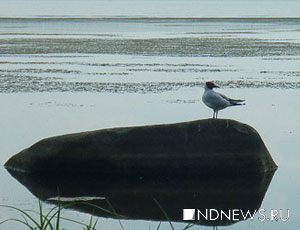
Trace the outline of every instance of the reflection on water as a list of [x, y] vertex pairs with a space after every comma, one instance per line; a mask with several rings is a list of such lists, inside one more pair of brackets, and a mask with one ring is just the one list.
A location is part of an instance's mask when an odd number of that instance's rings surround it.
[[[260, 207], [275, 171], [268, 172], [257, 174], [246, 174], [237, 176], [227, 175], [216, 177], [197, 178], [190, 180], [186, 180], [175, 178], [168, 181], [148, 181], [140, 180], [130, 181], [96, 177], [91, 175], [78, 177], [62, 177], [52, 176], [44, 177], [10, 171], [11, 175], [16, 178], [19, 182], [26, 186], [30, 192], [40, 199], [49, 203], [56, 204], [58, 193], [63, 204], [72, 204], [70, 208], [83, 212], [98, 216], [104, 217], [141, 220], [145, 220], [166, 221], [168, 217], [170, 221], [183, 222], [182, 210], [188, 208], [201, 210], [204, 214], [206, 209], [227, 210], [239, 209], [246, 213], [248, 210], [252, 213]], [[213, 221], [202, 219], [196, 224], [212, 226], [222, 226], [234, 224], [234, 221], [224, 218], [222, 221], [219, 217], [217, 220]], [[75, 200], [85, 200], [84, 204], [81, 202], [73, 204]], [[92, 204], [102, 208], [101, 209], [93, 207]], [[237, 216], [241, 221], [243, 216]]]

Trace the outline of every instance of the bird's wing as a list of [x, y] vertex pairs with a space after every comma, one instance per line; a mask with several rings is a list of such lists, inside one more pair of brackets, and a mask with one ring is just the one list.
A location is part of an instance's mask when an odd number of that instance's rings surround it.
[[213, 91], [210, 92], [212, 93], [207, 94], [206, 99], [204, 99], [208, 102], [206, 103], [212, 104], [217, 107], [222, 107], [231, 105], [230, 104], [230, 102], [227, 97], [217, 92]]
[[218, 93], [219, 95], [227, 101], [232, 104], [241, 103], [239, 102], [243, 102], [246, 100], [240, 99], [233, 99], [229, 98], [226, 96], [222, 94]]
[[224, 95], [220, 93], [216, 92], [216, 94], [217, 94], [223, 98], [224, 99], [228, 101], [232, 100], [231, 99]]

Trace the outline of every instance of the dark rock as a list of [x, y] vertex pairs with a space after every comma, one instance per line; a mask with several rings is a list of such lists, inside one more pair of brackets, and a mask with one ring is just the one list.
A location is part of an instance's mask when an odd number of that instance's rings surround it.
[[165, 179], [177, 177], [189, 178], [189, 177], [228, 173], [233, 174], [271, 171], [277, 167], [258, 133], [252, 127], [233, 120], [221, 119], [208, 119], [172, 124], [106, 129], [47, 138], [40, 141], [9, 159], [5, 165], [7, 169], [42, 174], [52, 173], [64, 174], [69, 173], [73, 175], [85, 173], [91, 173], [102, 176], [134, 178], [148, 178]]

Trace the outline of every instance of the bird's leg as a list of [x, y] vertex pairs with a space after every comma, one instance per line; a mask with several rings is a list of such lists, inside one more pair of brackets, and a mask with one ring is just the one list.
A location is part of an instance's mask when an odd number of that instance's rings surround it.
[[216, 111], [216, 118], [217, 120], [218, 112], [218, 111]]
[[215, 119], [215, 109], [213, 112], [213, 119]]

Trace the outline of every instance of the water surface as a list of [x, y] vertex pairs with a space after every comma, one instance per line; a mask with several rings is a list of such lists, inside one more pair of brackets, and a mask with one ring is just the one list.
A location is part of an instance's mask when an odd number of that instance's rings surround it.
[[[21, 8], [23, 1], [13, 14], [8, 9], [14, 5], [7, 2], [0, 10], [2, 17], [0, 21], [0, 128], [0, 161], [2, 165], [14, 154], [43, 138], [56, 135], [112, 127], [168, 123], [207, 118], [212, 116], [212, 111], [203, 105], [201, 99], [204, 81], [213, 80], [221, 86], [221, 92], [234, 98], [245, 98], [247, 103], [244, 107], [230, 108], [220, 112], [219, 117], [235, 119], [253, 126], [258, 131], [279, 167], [272, 180], [260, 207], [267, 210], [276, 209], [290, 210], [290, 218], [287, 222], [277, 221], [262, 222], [257, 219], [243, 221], [223, 229], [297, 229], [300, 225], [300, 187], [297, 176], [300, 168], [299, 146], [300, 126], [298, 120], [299, 115], [298, 103], [300, 82], [299, 51], [299, 18], [286, 18], [296, 16], [297, 2], [267, 1], [253, 3], [247, 2], [250, 11], [240, 1], [230, 1], [220, 15], [212, 3], [205, 2], [205, 7], [191, 7], [198, 3], [191, 1], [187, 4], [169, 4], [169, 1], [136, 3], [133, 11], [128, 10], [133, 3], [121, 2], [112, 13], [109, 2], [101, 4], [97, 1], [94, 8], [89, 7], [89, 0], [83, 8], [76, 4], [66, 14], [66, 8], [49, 6], [56, 4], [70, 5], [71, 1], [56, 3], [52, 1], [40, 1], [31, 8]], [[37, 198], [18, 182], [2, 167], [0, 171], [1, 184], [0, 203], [37, 211]], [[125, 229], [156, 229], [160, 221], [121, 220]], [[98, 229], [121, 229], [118, 220], [100, 217]], [[88, 223], [90, 215], [71, 210], [66, 210], [62, 213], [67, 217]], [[1, 209], [0, 220], [20, 216], [11, 210]], [[0, 226], [0, 229], [21, 229], [17, 222]], [[163, 222], [160, 229], [170, 229], [168, 222]], [[273, 5], [270, 11], [266, 11], [262, 4]], [[185, 224], [174, 223], [176, 229], [184, 228]], [[72, 224], [65, 223], [66, 228], [74, 228]], [[48, 211], [53, 205], [43, 204]], [[156, 4], [169, 7], [155, 8]], [[212, 229], [202, 225], [200, 229]], [[41, 10], [39, 15], [37, 9], [41, 6]]]

